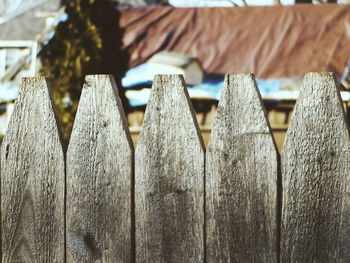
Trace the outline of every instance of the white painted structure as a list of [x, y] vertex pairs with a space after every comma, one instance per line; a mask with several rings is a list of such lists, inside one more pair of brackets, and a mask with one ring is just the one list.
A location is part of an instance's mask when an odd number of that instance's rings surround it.
[[0, 82], [7, 81], [11, 80], [13, 76], [17, 73], [19, 69], [25, 68], [23, 74], [28, 77], [32, 77], [35, 76], [36, 68], [37, 46], [37, 41], [12, 41], [2, 40], [0, 43]]

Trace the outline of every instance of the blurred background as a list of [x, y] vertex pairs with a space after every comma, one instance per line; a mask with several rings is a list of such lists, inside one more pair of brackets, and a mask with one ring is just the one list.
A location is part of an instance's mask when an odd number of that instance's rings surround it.
[[49, 75], [65, 144], [68, 142], [85, 75], [90, 74], [111, 74], [115, 77], [135, 144], [140, 130], [154, 74], [183, 74], [188, 88], [205, 143], [208, 143], [225, 74], [232, 73], [253, 72], [256, 76], [258, 85], [278, 147], [282, 147], [283, 141], [304, 73], [314, 71], [334, 71], [340, 81], [341, 93], [346, 112], [350, 106], [350, 63], [350, 0], [309, 1], [293, 0], [104, 0], [0, 0], [0, 140], [5, 132], [18, 92], [22, 76]]

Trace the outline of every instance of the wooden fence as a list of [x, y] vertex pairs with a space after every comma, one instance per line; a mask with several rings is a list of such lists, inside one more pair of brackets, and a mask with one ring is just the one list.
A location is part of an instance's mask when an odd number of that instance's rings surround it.
[[67, 152], [63, 150], [47, 79], [40, 77], [24, 79], [18, 100], [1, 148], [1, 244], [2, 262], [228, 262], [350, 262], [350, 230], [349, 133], [336, 81], [332, 73], [307, 73], [287, 135], [281, 157], [277, 151], [254, 76], [250, 74], [235, 74], [227, 75], [209, 145], [206, 152], [182, 76], [175, 75], [159, 75], [155, 79], [135, 153], [125, 117], [114, 81], [109, 75], [94, 75], [86, 77], [75, 122]]

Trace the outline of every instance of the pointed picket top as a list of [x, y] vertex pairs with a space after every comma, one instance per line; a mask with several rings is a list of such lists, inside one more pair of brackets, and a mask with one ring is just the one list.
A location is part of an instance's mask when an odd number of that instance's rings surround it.
[[136, 231], [136, 262], [189, 262], [202, 262], [204, 258], [204, 234], [203, 230], [204, 220], [204, 147], [184, 82], [183, 77], [179, 75], [156, 75], [145, 114], [144, 121], [135, 152], [135, 209]]
[[50, 94], [48, 80], [42, 76], [33, 78], [24, 78], [7, 131], [1, 146], [1, 220], [2, 262], [64, 262], [64, 183], [65, 179], [64, 170], [64, 158], [60, 136]]
[[220, 100], [215, 122], [213, 128], [214, 132], [211, 138], [215, 138], [220, 129], [227, 130], [228, 128], [233, 135], [237, 135], [251, 133], [260, 133], [264, 132], [270, 134], [270, 128], [259, 91], [256, 85], [254, 74], [246, 73], [240, 74], [227, 74], [225, 77], [224, 87], [221, 93]]
[[278, 155], [266, 116], [260, 95], [256, 85], [254, 75], [250, 74], [230, 74], [226, 75], [224, 87], [222, 91], [206, 157], [206, 184], [207, 258], [208, 262], [277, 262], [277, 224], [276, 220], [278, 164]]
[[339, 92], [334, 75], [330, 73], [309, 73], [304, 76], [303, 86], [296, 104], [295, 112], [288, 130], [282, 154], [283, 201], [282, 220], [281, 261], [286, 262], [350, 262], [350, 256], [350, 202], [348, 197], [349, 193], [349, 133]]
[[125, 116], [113, 77], [106, 75], [90, 75], [86, 76], [67, 153], [67, 262], [132, 262], [132, 248], [133, 244], [132, 231], [132, 203], [133, 159], [133, 147]]

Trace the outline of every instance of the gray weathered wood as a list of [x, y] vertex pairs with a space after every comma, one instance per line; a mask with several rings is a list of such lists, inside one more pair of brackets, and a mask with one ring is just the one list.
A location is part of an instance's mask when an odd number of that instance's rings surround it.
[[47, 80], [41, 76], [36, 78], [24, 78], [22, 84], [19, 97], [17, 101], [3, 142], [1, 146], [1, 226], [2, 248], [2, 262], [64, 262], [64, 157], [56, 120], [49, 91]]
[[231, 74], [226, 76], [225, 83], [222, 93], [206, 156], [206, 206], [207, 262], [277, 262], [277, 215], [276, 211], [277, 200], [278, 155], [262, 103], [253, 74]]
[[282, 262], [350, 262], [350, 235], [349, 160], [349, 134], [339, 93], [333, 74], [329, 73], [307, 73], [304, 79], [303, 87], [298, 98], [294, 115], [287, 133], [285, 144], [282, 153], [283, 198], [281, 256]]
[[67, 153], [67, 262], [132, 262], [132, 205], [133, 147], [125, 116], [114, 80], [110, 75], [91, 75], [86, 77]]
[[203, 262], [204, 256], [204, 213], [203, 209], [204, 203], [204, 147], [183, 79], [181, 75], [159, 75], [155, 78], [145, 115], [144, 121], [136, 149], [135, 158], [135, 209], [136, 231], [136, 262]]

